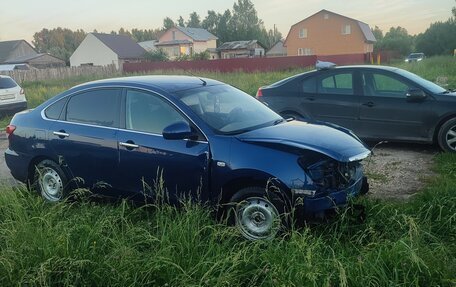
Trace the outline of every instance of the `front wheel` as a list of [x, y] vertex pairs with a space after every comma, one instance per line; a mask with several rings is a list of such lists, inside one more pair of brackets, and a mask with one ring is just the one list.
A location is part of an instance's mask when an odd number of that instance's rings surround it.
[[249, 240], [267, 240], [272, 239], [275, 237], [282, 227], [282, 218], [284, 206], [283, 207], [276, 195], [270, 194], [266, 195], [264, 189], [254, 187], [252, 188], [246, 188], [239, 191], [232, 197], [231, 202], [235, 203], [234, 212], [234, 218], [236, 227], [238, 228], [242, 236]]
[[438, 142], [441, 149], [447, 152], [456, 152], [456, 118], [453, 118], [444, 123], [440, 129], [438, 135]]
[[37, 191], [46, 200], [50, 202], [55, 202], [60, 201], [64, 198], [67, 185], [67, 179], [63, 171], [54, 161], [48, 160], [44, 160], [35, 166], [35, 171], [33, 180], [32, 185], [32, 189]]

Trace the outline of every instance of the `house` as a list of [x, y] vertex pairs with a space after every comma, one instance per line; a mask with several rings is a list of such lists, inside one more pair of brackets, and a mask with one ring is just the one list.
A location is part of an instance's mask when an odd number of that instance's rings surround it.
[[145, 50], [128, 36], [124, 35], [105, 34], [97, 33], [89, 33], [70, 57], [70, 62], [71, 66], [91, 65], [92, 66], [105, 66], [113, 64], [115, 65], [117, 69], [122, 69], [123, 62], [136, 62], [144, 59]]
[[152, 52], [156, 50], [158, 48], [155, 46], [158, 42], [158, 40], [152, 40], [148, 41], [138, 42], [138, 46], [139, 45], [148, 52]]
[[269, 57], [280, 57], [287, 56], [287, 50], [285, 46], [284, 48], [284, 41], [285, 40], [281, 39], [275, 43], [266, 53], [266, 56]]
[[376, 40], [368, 24], [327, 10], [322, 10], [293, 25], [290, 29], [285, 41], [284, 46], [286, 47], [288, 56], [307, 55], [331, 55], [354, 54], [364, 54], [373, 52], [373, 44]]
[[35, 50], [27, 41], [23, 40], [15, 40], [11, 41], [4, 41], [0, 42], [0, 63], [5, 63], [9, 61], [12, 61], [18, 58], [23, 57], [36, 55], [38, 54]]
[[195, 53], [199, 53], [216, 48], [216, 43], [217, 37], [206, 30], [201, 28], [193, 28], [176, 26], [167, 30], [159, 39], [159, 42], [155, 46], [164, 50], [169, 56], [171, 60], [183, 55], [192, 55]]
[[251, 40], [249, 41], [241, 41], [225, 42], [217, 49], [220, 53], [220, 57], [223, 59], [238, 58], [242, 58], [263, 57], [265, 54], [265, 46], [256, 40]]
[[26, 64], [31, 67], [33, 67], [39, 69], [52, 68], [63, 67], [67, 66], [65, 60], [56, 57], [46, 53], [40, 53], [38, 54], [19, 57], [18, 57], [14, 59], [3, 62], [6, 64]]

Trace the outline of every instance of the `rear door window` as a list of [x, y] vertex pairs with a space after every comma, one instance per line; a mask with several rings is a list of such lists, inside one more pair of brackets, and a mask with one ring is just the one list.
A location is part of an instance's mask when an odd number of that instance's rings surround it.
[[340, 73], [328, 75], [322, 76], [324, 77], [319, 78], [318, 83], [318, 93], [323, 94], [331, 94], [350, 95], [354, 95], [353, 82], [353, 74], [350, 72], [346, 72], [344, 73]]
[[51, 105], [47, 108], [46, 107], [45, 113], [46, 117], [50, 119], [59, 119], [62, 111], [67, 99], [65, 98], [63, 99], [61, 99]]
[[8, 78], [0, 77], [0, 89], [8, 89], [13, 88], [17, 86], [16, 82], [10, 78]]
[[68, 102], [66, 110], [66, 121], [73, 122], [109, 127], [119, 127], [121, 89], [99, 89], [81, 93], [71, 97]]

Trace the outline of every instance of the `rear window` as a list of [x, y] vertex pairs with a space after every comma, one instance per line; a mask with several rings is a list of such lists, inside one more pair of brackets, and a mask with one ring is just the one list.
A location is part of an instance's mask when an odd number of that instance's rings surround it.
[[64, 99], [62, 99], [54, 103], [45, 110], [45, 114], [47, 118], [52, 119], [59, 119], [60, 116], [64, 106], [66, 102], [66, 98]]
[[5, 78], [1, 77], [0, 80], [0, 89], [6, 89], [13, 88], [17, 86], [16, 82], [10, 78]]

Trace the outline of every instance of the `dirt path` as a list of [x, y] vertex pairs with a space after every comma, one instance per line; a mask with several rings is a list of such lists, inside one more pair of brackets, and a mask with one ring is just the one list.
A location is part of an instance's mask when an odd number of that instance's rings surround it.
[[386, 198], [407, 199], [421, 189], [429, 178], [435, 175], [432, 169], [434, 156], [440, 151], [436, 147], [428, 145], [388, 143], [376, 147], [372, 157], [365, 160], [364, 164], [366, 173], [369, 179], [370, 187], [370, 196], [377, 198]]

